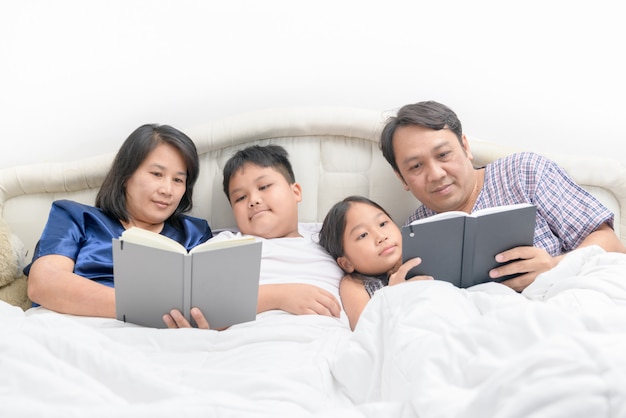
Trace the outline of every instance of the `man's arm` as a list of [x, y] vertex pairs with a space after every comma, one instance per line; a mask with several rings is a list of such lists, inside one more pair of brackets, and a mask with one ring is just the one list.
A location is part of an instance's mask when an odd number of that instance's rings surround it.
[[598, 245], [608, 252], [617, 252], [626, 253], [626, 246], [621, 241], [613, 229], [606, 223], [604, 223], [597, 229], [586, 237], [581, 243], [578, 248], [593, 245]]
[[[511, 274], [524, 273], [514, 278], [501, 282], [519, 292], [523, 291], [526, 287], [532, 283], [538, 275], [556, 266], [561, 260], [565, 254], [554, 257], [550, 256], [545, 250], [533, 247], [518, 247], [496, 255], [496, 261], [501, 262], [506, 262], [512, 260], [518, 260], [497, 268], [490, 271], [490, 277], [494, 279]], [[609, 225], [604, 222], [600, 227], [590, 234], [581, 242], [577, 248], [593, 245], [598, 245], [608, 252], [619, 252], [626, 253], [626, 248]]]

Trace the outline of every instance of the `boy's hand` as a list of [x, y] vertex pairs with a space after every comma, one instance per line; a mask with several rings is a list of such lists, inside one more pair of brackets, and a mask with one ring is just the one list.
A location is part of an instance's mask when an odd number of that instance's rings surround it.
[[341, 306], [335, 297], [329, 292], [314, 285], [290, 283], [291, 284], [271, 284], [259, 286], [259, 301], [258, 312], [274, 309], [280, 309], [293, 314], [316, 314], [337, 317], [339, 317], [341, 312]]
[[[389, 286], [394, 285], [406, 282], [406, 277], [409, 271], [421, 263], [422, 259], [418, 257], [406, 261], [405, 263], [400, 266], [396, 272], [392, 273], [389, 277]], [[416, 276], [412, 277], [407, 281], [426, 280], [433, 280], [433, 276]]]

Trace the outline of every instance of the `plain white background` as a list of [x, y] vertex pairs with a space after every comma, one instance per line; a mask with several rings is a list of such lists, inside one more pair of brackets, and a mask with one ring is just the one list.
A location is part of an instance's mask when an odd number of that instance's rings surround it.
[[622, 150], [626, 109], [626, 64], [624, 58], [626, 27], [618, 0], [578, 1], [529, 0], [521, 2], [447, 0], [429, 1], [347, 1], [231, 0], [0, 0], [0, 112], [2, 143], [0, 166], [69, 160], [116, 150], [132, 130], [144, 123], [168, 123], [180, 129], [236, 113], [271, 107], [321, 105], [350, 106], [389, 111], [408, 103], [431, 99], [450, 105], [461, 118], [466, 133], [484, 139], [543, 152], [559, 152], [617, 158], [626, 164], [626, 153]]

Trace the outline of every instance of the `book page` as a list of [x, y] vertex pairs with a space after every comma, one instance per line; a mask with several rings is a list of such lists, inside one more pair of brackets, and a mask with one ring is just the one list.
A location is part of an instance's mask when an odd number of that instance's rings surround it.
[[442, 212], [429, 217], [416, 220], [410, 223], [410, 225], [416, 225], [431, 222], [447, 219], [454, 218], [469, 216], [467, 213], [460, 211], [450, 211], [448, 212]]
[[131, 227], [123, 232], [120, 238], [123, 241], [169, 251], [185, 254], [188, 252], [185, 247], [176, 241], [166, 236], [137, 227]]
[[256, 242], [255, 237], [247, 235], [243, 235], [227, 239], [211, 239], [191, 249], [189, 253], [194, 253], [213, 250], [223, 248], [231, 247], [235, 246], [248, 244]]
[[529, 203], [521, 203], [517, 204], [506, 205], [493, 207], [484, 208], [476, 211], [470, 215], [476, 217], [478, 216], [487, 215], [491, 213], [496, 213], [513, 210], [534, 205]]

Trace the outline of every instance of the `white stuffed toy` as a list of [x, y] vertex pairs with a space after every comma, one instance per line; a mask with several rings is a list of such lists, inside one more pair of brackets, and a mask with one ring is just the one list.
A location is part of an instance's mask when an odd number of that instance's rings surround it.
[[27, 294], [27, 280], [22, 271], [25, 264], [26, 255], [22, 241], [14, 234], [12, 234], [4, 220], [0, 218], [0, 299], [25, 310], [32, 306]]

